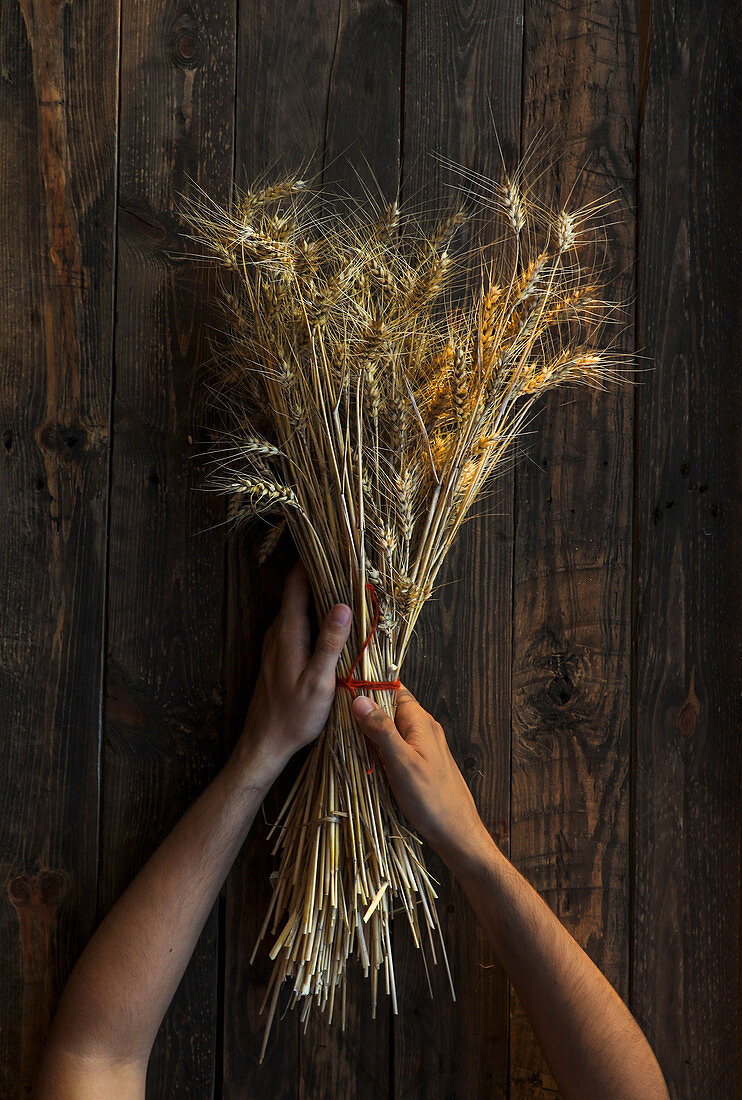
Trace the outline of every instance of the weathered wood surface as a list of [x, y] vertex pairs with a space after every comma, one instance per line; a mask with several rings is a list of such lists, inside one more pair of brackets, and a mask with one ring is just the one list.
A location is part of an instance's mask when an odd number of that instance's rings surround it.
[[[240, 4], [129, 0], [118, 6], [5, 0], [0, 11], [0, 504], [2, 508], [0, 672], [4, 713], [0, 803], [0, 1096], [26, 1095], [59, 988], [94, 925], [224, 756], [237, 731], [292, 550], [284, 543], [269, 568], [256, 567], [254, 537], [226, 546], [218, 501], [195, 491], [201, 474], [190, 457], [204, 419], [198, 372], [210, 353], [207, 272], [184, 258], [175, 198], [195, 181], [220, 198], [261, 171], [309, 165], [311, 173], [357, 193], [364, 185], [420, 203], [454, 195], [434, 152], [497, 173], [490, 109], [507, 157], [515, 160], [540, 130], [562, 155], [543, 180], [559, 194], [583, 165], [581, 198], [619, 189], [611, 246], [618, 296], [637, 290], [637, 327], [622, 338], [655, 361], [634, 390], [562, 395], [545, 403], [529, 445], [462, 534], [422, 624], [405, 679], [445, 726], [491, 831], [630, 1002], [656, 1048], [674, 1097], [733, 1097], [738, 1074], [741, 770], [739, 382], [736, 366], [737, 174], [740, 25], [732, 6], [571, 0], [569, 4], [369, 0]], [[459, 1002], [451, 1004], [443, 971], [434, 972], [435, 1002], [402, 926], [395, 933], [401, 1015], [370, 1021], [364, 979], [352, 979], [348, 1032], [314, 1021], [303, 1037], [294, 1016], [282, 1018], [263, 1067], [257, 1065], [267, 953], [247, 963], [269, 894], [270, 858], [258, 820], [158, 1038], [147, 1089], [157, 1097], [548, 1097], [556, 1093], [522, 1013], [459, 891], [441, 867], [441, 908]], [[286, 783], [265, 806], [270, 821]]]
[[[394, 201], [398, 191], [400, 148], [400, 64], [402, 45], [402, 6], [385, 0], [348, 0], [338, 3], [332, 57], [327, 88], [323, 180], [330, 194], [339, 191], [361, 200], [366, 191], [377, 203]], [[391, 1095], [391, 1007], [384, 991], [380, 991], [375, 1021], [370, 1019], [371, 987], [358, 964], [351, 971], [348, 984], [345, 1032], [318, 1015], [311, 1019], [306, 1035], [300, 1035], [300, 1100], [312, 1100], [320, 1096], [337, 1096], [349, 1100], [384, 1100]]]
[[[516, 471], [515, 552], [513, 616], [513, 764], [511, 799], [511, 857], [624, 998], [629, 992], [629, 817], [633, 435], [633, 393], [626, 387], [601, 391], [577, 390], [550, 395], [534, 425], [536, 437]], [[541, 185], [563, 202], [584, 164], [573, 201], [586, 203], [616, 188], [610, 248], [612, 295], [627, 301], [633, 291], [636, 87], [638, 11], [634, 2], [593, 1], [560, 5], [536, 2], [526, 5], [524, 35], [523, 155], [541, 138], [546, 148]], [[517, 999], [513, 997], [510, 1076], [513, 1097], [552, 1095], [556, 1088]], [[629, 324], [619, 345], [631, 349], [632, 333]]]
[[[326, 180], [330, 188], [359, 195], [364, 187], [389, 199], [396, 197], [399, 168], [401, 9], [396, 4], [355, 2], [287, 9], [284, 18], [274, 19], [273, 8], [254, 7], [240, 33], [240, 71], [251, 74], [245, 85], [238, 84], [236, 182], [247, 182], [269, 163], [292, 168], [305, 162], [309, 174]], [[230, 880], [227, 895], [225, 1002], [232, 1024], [225, 1023], [225, 1095], [239, 1096], [262, 1090], [266, 1079], [277, 1078], [276, 1096], [382, 1097], [388, 1095], [390, 1053], [388, 1007], [380, 1003], [376, 1023], [369, 1020], [370, 990], [360, 971], [351, 974], [348, 985], [346, 1031], [328, 1027], [323, 1018], [311, 1018], [305, 1036], [291, 1015], [282, 1021], [271, 1039], [264, 1068], [256, 1065], [262, 1030], [258, 1010], [271, 969], [265, 948], [258, 954], [255, 976], [244, 969], [269, 899], [267, 877], [272, 865], [262, 842], [263, 827], [261, 823]], [[277, 605], [288, 555], [269, 565], [271, 599], [256, 597], [265, 584], [255, 560], [256, 537], [245, 541], [239, 555], [231, 555], [230, 583], [237, 598], [228, 605], [241, 611], [230, 623], [229, 661], [234, 663], [226, 680], [248, 682], [256, 674], [260, 648], [256, 641]], [[267, 817], [277, 810], [289, 784], [284, 780], [268, 803]], [[244, 694], [231, 704], [233, 734], [244, 706]]]
[[742, 498], [739, 463], [742, 392], [739, 367], [738, 273], [742, 239], [738, 210], [741, 72], [739, 12], [723, 7], [660, 3], [653, 5], [652, 41], [641, 145], [639, 342], [655, 365], [637, 392], [637, 597], [636, 863], [633, 1009], [653, 1043], [673, 1097], [734, 1097], [740, 1085], [737, 1057], [740, 942], [732, 929], [740, 927], [740, 791], [742, 787], [742, 596], [739, 568], [742, 545]]
[[5, 1097], [28, 1095], [52, 1010], [74, 959], [93, 930], [96, 893], [101, 687], [105, 594], [106, 512], [112, 336], [117, 96], [117, 19], [115, 7], [27, 1], [2, 5], [0, 16], [0, 505], [3, 517], [0, 550], [0, 688], [2, 703], [0, 793], [0, 1094]]
[[[197, 491], [202, 475], [192, 455], [205, 418], [199, 371], [208, 355], [205, 267], [186, 258], [177, 209], [180, 195], [191, 191], [190, 179], [220, 198], [228, 197], [233, 155], [234, 32], [235, 12], [231, 0], [185, 9], [164, 0], [134, 0], [124, 5], [121, 32], [122, 96], [120, 109], [117, 304], [112, 445], [106, 671], [100, 836], [100, 915], [104, 913], [214, 772], [222, 753], [221, 708], [223, 562], [222, 505], [212, 494]], [[212, 1096], [216, 1062], [217, 920], [211, 916], [159, 1034], [149, 1067], [149, 1096]]]
[[[509, 824], [511, 615], [512, 611], [512, 471], [503, 474], [463, 529], [438, 578], [438, 588], [421, 618], [418, 633], [402, 677], [421, 702], [444, 726], [455, 757], [472, 790], [485, 822], [507, 851]], [[437, 154], [495, 177], [502, 167], [492, 117], [496, 119], [500, 145], [511, 162], [518, 157], [522, 44], [519, 4], [435, 1], [410, 3], [407, 8], [402, 198], [422, 208], [451, 207], [465, 198], [457, 189], [462, 180], [433, 157]], [[401, 1014], [394, 1020], [395, 1096], [439, 1100], [453, 1096], [506, 1096], [508, 1084], [508, 983], [460, 888], [441, 861], [428, 852], [431, 869], [440, 884], [438, 907], [456, 994], [453, 1004], [443, 961], [430, 969], [434, 1000], [430, 996], [421, 960], [401, 920], [395, 930], [394, 941], [401, 973], [398, 983]], [[476, 246], [476, 230], [464, 230], [459, 248]]]
[[[243, 187], [269, 166], [278, 171], [294, 171], [309, 164], [308, 172], [321, 172], [327, 121], [327, 102], [338, 16], [337, 8], [313, 0], [307, 4], [274, 5], [268, 0], [261, 0], [245, 9], [240, 23], [237, 56], [235, 182]], [[292, 1013], [277, 1020], [261, 1067], [258, 1063], [264, 1022], [259, 1014], [273, 965], [261, 949], [252, 968], [248, 964], [270, 897], [269, 874], [275, 865], [265, 840], [266, 826], [277, 814], [290, 786], [290, 779], [283, 775], [266, 802], [264, 820], [259, 820], [227, 882], [224, 957], [224, 1036], [223, 1069], [225, 1099], [262, 1094], [268, 1081], [276, 1100], [288, 1100], [299, 1095], [300, 1047], [298, 1019]], [[262, 634], [278, 610], [283, 576], [292, 559], [290, 552], [275, 556], [261, 571], [256, 565], [257, 549], [266, 529], [259, 527], [229, 549], [225, 682], [228, 688], [226, 722], [230, 740], [238, 734], [250, 689], [259, 665]]]

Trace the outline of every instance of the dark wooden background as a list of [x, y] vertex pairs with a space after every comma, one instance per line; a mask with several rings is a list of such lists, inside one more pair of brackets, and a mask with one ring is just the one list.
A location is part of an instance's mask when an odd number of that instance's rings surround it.
[[[628, 1001], [655, 1048], [675, 1098], [733, 1098], [739, 1073], [742, 602], [740, 598], [740, 127], [742, 26], [736, 4], [640, 0], [300, 0], [1, 0], [0, 11], [0, 621], [2, 757], [0, 768], [0, 1090], [3, 1097], [25, 1096], [62, 982], [97, 922], [225, 756], [250, 687], [262, 629], [272, 615], [288, 550], [262, 573], [249, 540], [226, 546], [219, 500], [197, 490], [202, 472], [191, 456], [207, 415], [198, 376], [209, 355], [208, 272], [185, 255], [176, 200], [196, 183], [218, 198], [268, 166], [292, 167], [312, 156], [316, 172], [355, 191], [373, 174], [384, 193], [418, 201], [450, 197], [450, 178], [430, 153], [442, 153], [488, 174], [499, 170], [491, 114], [511, 164], [542, 130], [556, 152], [542, 185], [559, 196], [582, 167], [584, 199], [617, 188], [620, 216], [611, 231], [616, 293], [632, 300], [624, 346], [647, 355], [636, 387], [558, 394], [544, 405], [524, 453], [461, 538], [422, 625], [406, 679], [445, 727], [491, 831]], [[368, 989], [352, 974], [346, 1034], [313, 1020], [305, 1036], [286, 1015], [261, 1069], [256, 1062], [266, 961], [247, 964], [271, 869], [258, 825], [209, 922], [157, 1042], [149, 1076], [152, 1097], [389, 1098], [551, 1097], [557, 1093], [520, 1008], [457, 887], [443, 874], [441, 908], [460, 1000], [452, 1006], [440, 973], [431, 1003], [415, 951], [398, 928], [400, 1015], [370, 1020]]]

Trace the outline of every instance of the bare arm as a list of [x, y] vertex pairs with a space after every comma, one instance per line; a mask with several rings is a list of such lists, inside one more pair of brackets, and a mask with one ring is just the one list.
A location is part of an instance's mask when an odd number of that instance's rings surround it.
[[411, 823], [430, 841], [459, 879], [523, 1005], [554, 1076], [566, 1100], [667, 1100], [668, 1095], [661, 1071], [646, 1038], [620, 997], [535, 891], [497, 848], [480, 819], [470, 792], [449, 751], [442, 727], [417, 703], [407, 689], [401, 689], [394, 723], [365, 696], [354, 700], [354, 712], [362, 730], [379, 750], [394, 795]]
[[260, 673], [243, 734], [228, 763], [170, 833], [102, 923], [79, 960], [64, 991], [41, 1066], [35, 1094], [42, 1100], [74, 1100], [104, 1096], [143, 1097], [147, 1063], [157, 1030], [183, 974], [211, 908], [268, 789], [291, 755], [318, 735], [325, 722], [335, 690], [336, 661], [349, 633], [350, 611], [341, 604], [332, 609], [322, 627], [314, 655], [309, 652], [308, 585], [302, 569], [295, 569], [287, 581], [281, 612], [266, 636]]

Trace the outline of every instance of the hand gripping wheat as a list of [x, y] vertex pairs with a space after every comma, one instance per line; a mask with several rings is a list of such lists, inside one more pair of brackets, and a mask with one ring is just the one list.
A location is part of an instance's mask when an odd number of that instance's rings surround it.
[[478, 189], [490, 211], [491, 258], [482, 267], [481, 287], [467, 306], [453, 308], [448, 292], [454, 265], [449, 242], [465, 216], [457, 209], [428, 234], [401, 218], [397, 204], [371, 212], [330, 212], [298, 178], [249, 190], [224, 209], [204, 197], [187, 211], [196, 236], [223, 267], [229, 337], [216, 383], [227, 422], [214, 452], [213, 485], [230, 496], [230, 517], [237, 523], [257, 517], [270, 523], [263, 556], [287, 526], [307, 569], [320, 617], [336, 602], [347, 602], [354, 610], [354, 629], [341, 659], [338, 691], [328, 723], [309, 755], [273, 830], [279, 866], [261, 937], [271, 932], [274, 969], [266, 997], [268, 1034], [284, 981], [307, 1021], [312, 1005], [345, 1019], [345, 967], [354, 955], [369, 978], [374, 1012], [380, 976], [397, 1010], [390, 927], [393, 913], [403, 914], [426, 963], [445, 956], [436, 909], [436, 894], [419, 839], [407, 828], [367, 744], [354, 725], [350, 704], [354, 690], [363, 689], [393, 715], [400, 670], [421, 609], [433, 591], [444, 557], [473, 503], [505, 462], [543, 391], [571, 382], [599, 386], [621, 373], [621, 354], [601, 348], [600, 335], [613, 310], [600, 296], [594, 259], [599, 204], [579, 210], [553, 209], [537, 199], [518, 174]]

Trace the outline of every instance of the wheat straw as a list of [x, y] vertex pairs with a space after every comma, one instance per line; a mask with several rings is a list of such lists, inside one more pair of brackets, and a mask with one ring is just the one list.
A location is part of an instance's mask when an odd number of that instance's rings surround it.
[[[286, 527], [307, 569], [320, 616], [339, 600], [352, 605], [355, 627], [338, 666], [344, 677], [364, 644], [374, 614], [366, 584], [374, 584], [380, 622], [362, 657], [359, 675], [366, 681], [397, 679], [420, 611], [431, 594], [448, 549], [472, 504], [501, 465], [543, 391], [567, 383], [602, 385], [621, 371], [621, 355], [601, 349], [596, 333], [610, 311], [600, 296], [594, 266], [581, 260], [597, 237], [594, 208], [553, 210], [528, 194], [518, 174], [488, 188], [487, 203], [494, 211], [497, 246], [473, 305], [455, 310], [446, 296], [454, 267], [448, 249], [465, 215], [458, 208], [427, 235], [401, 215], [396, 203], [383, 210], [320, 217], [315, 195], [296, 177], [242, 193], [227, 210], [203, 197], [187, 209], [194, 233], [227, 272], [224, 294], [230, 333], [217, 389], [231, 416], [215, 454], [212, 483], [229, 495], [235, 524], [255, 516], [274, 520], [260, 554], [267, 556]], [[264, 1005], [268, 1013], [263, 1053], [282, 986], [287, 981], [306, 1025], [312, 1005], [344, 1021], [346, 964], [354, 956], [371, 980], [373, 1014], [380, 976], [396, 1012], [396, 987], [390, 931], [393, 910], [404, 912], [415, 944], [436, 959], [435, 939], [445, 960], [434, 890], [419, 839], [408, 829], [352, 718], [349, 693], [340, 689], [321, 737], [311, 751], [275, 828], [279, 866], [261, 937], [271, 933], [274, 968]], [[393, 716], [394, 692], [374, 691], [377, 703]]]

